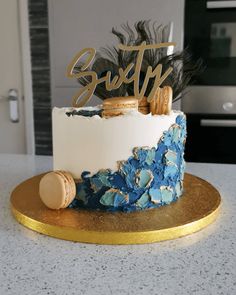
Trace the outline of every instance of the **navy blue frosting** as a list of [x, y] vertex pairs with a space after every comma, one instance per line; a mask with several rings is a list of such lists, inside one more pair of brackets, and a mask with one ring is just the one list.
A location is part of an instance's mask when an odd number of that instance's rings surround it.
[[77, 110], [79, 111], [75, 110], [70, 111], [66, 112], [66, 114], [68, 117], [73, 116], [77, 116], [92, 117], [96, 115], [100, 116], [101, 118], [102, 114], [102, 110]]
[[81, 180], [77, 185], [77, 193], [76, 197], [69, 207], [79, 209], [77, 208], [97, 209], [109, 211], [120, 211], [127, 212], [152, 208], [156, 208], [170, 203], [177, 200], [181, 196], [183, 189], [183, 180], [185, 167], [184, 154], [184, 148], [186, 136], [186, 120], [184, 115], [181, 114], [176, 117], [176, 123], [171, 126], [168, 131], [164, 132], [162, 137], [155, 148], [141, 147], [134, 148], [132, 156], [128, 160], [119, 162], [119, 168], [117, 171], [105, 170], [101, 170], [97, 173], [91, 176], [89, 171], [84, 171], [81, 176]]

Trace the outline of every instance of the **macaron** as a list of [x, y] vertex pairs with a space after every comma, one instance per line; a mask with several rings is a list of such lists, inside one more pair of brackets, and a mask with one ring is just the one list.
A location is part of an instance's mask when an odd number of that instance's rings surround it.
[[132, 97], [112, 97], [114, 98], [109, 98], [104, 100], [103, 105], [103, 109], [102, 116], [106, 118], [122, 115], [123, 115], [133, 110], [138, 110], [138, 101], [136, 98]]
[[162, 114], [169, 115], [171, 111], [172, 107], [173, 93], [172, 88], [169, 86], [164, 86], [162, 89], [161, 96]]
[[160, 114], [160, 107], [161, 99], [160, 101], [161, 97], [161, 89], [162, 88], [158, 87], [153, 97], [150, 102], [150, 110], [152, 114], [152, 115], [159, 114]]
[[138, 111], [144, 114], [149, 114], [150, 112], [150, 103], [148, 102], [146, 97], [144, 97], [138, 101]]
[[54, 171], [48, 173], [42, 177], [39, 186], [39, 194], [42, 201], [48, 208], [53, 209], [57, 209], [66, 208], [72, 202], [76, 195], [76, 187], [75, 182], [72, 176], [69, 172], [61, 171]]
[[172, 102], [173, 92], [171, 87], [169, 86], [165, 86], [162, 88], [158, 88], [153, 98], [150, 103], [150, 109], [152, 114], [154, 115], [158, 114], [160, 115], [164, 114], [166, 115], [170, 114], [172, 107]]

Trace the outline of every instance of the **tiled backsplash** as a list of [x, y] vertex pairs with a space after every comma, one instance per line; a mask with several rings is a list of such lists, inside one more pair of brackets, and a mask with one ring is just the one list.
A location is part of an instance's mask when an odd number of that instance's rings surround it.
[[37, 0], [39, 1], [28, 0], [30, 32], [31, 52], [32, 68], [33, 90], [34, 123], [35, 135], [35, 146], [36, 154], [41, 155], [52, 155], [52, 142], [51, 119], [51, 104], [50, 81], [49, 54], [48, 17], [48, 9], [47, 0]]

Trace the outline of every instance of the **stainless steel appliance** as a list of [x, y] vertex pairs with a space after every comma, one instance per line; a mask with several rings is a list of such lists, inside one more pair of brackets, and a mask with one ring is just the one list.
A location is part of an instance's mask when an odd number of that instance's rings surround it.
[[185, 7], [185, 44], [193, 54], [194, 58], [202, 58], [206, 67], [205, 71], [197, 77], [194, 85], [188, 88], [188, 92], [182, 101], [182, 109], [187, 115], [188, 140], [186, 147], [186, 160], [190, 161], [203, 162], [236, 163], [236, 1], [216, 1], [194, 0], [186, 0]]

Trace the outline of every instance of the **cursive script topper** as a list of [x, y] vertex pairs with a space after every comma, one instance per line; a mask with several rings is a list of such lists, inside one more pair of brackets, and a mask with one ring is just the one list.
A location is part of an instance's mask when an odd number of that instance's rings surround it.
[[[82, 77], [90, 77], [91, 82], [86, 85], [82, 88], [73, 96], [73, 107], [82, 107], [90, 100], [98, 84], [105, 83], [106, 90], [109, 91], [119, 88], [124, 82], [126, 84], [133, 83], [134, 87], [134, 96], [139, 100], [143, 98], [149, 81], [154, 78], [153, 88], [146, 99], [150, 102], [153, 98], [157, 90], [163, 82], [169, 75], [172, 72], [173, 68], [169, 67], [162, 75], [162, 65], [158, 64], [154, 69], [149, 65], [147, 68], [146, 74], [140, 90], [140, 73], [145, 50], [156, 49], [177, 45], [173, 42], [168, 42], [156, 44], [147, 44], [144, 40], [140, 45], [132, 46], [121, 44], [117, 47], [121, 50], [128, 51], [138, 51], [137, 57], [135, 63], [131, 63], [125, 68], [118, 68], [119, 75], [112, 76], [111, 71], [107, 71], [105, 76], [98, 78], [97, 73], [89, 69], [89, 67], [93, 62], [96, 52], [95, 48], [85, 48], [78, 53], [72, 60], [67, 69], [67, 77], [78, 79]], [[75, 67], [86, 54], [86, 59], [80, 69], [80, 72], [75, 72]], [[130, 75], [131, 70], [134, 72]]]

